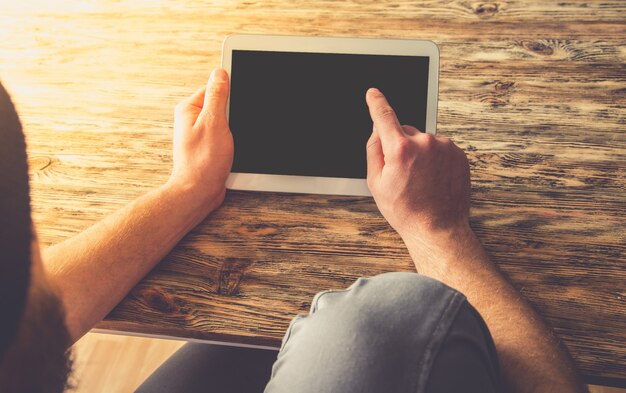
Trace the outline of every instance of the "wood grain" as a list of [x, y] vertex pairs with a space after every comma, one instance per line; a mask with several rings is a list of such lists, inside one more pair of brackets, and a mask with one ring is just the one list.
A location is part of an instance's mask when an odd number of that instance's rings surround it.
[[[51, 2], [40, 0], [0, 4], [0, 78], [13, 96], [28, 134], [33, 188], [33, 204], [40, 237], [46, 245], [64, 240], [168, 178], [171, 163], [171, 123], [174, 104], [204, 82], [212, 67], [219, 65], [222, 39], [230, 33], [264, 33], [433, 39], [442, 49], [438, 132], [452, 138], [467, 151], [472, 167], [473, 194], [472, 224], [496, 263], [545, 318], [562, 339], [588, 381], [614, 383], [626, 379], [626, 219], [626, 172], [626, 6], [623, 1], [501, 1], [489, 3], [462, 1], [217, 1], [209, 2], [138, 0], [86, 2], [77, 1]], [[202, 223], [157, 267], [99, 327], [110, 329], [276, 346], [294, 313], [307, 311], [312, 295], [319, 290], [344, 287], [360, 276], [414, 268], [401, 241], [381, 217], [370, 198], [230, 192], [223, 207]]]

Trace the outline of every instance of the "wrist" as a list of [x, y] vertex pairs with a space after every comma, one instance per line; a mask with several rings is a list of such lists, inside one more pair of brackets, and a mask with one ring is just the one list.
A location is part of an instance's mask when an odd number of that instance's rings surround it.
[[428, 249], [434, 252], [444, 252], [449, 249], [451, 245], [462, 242], [474, 241], [476, 238], [468, 222], [465, 221], [453, 226], [435, 229], [433, 228], [426, 229], [420, 228], [416, 228], [409, 230], [400, 231], [399, 233], [405, 244]]
[[224, 199], [225, 195], [225, 188], [219, 191], [207, 192], [203, 188], [187, 183], [179, 182], [171, 178], [161, 188], [169, 194], [170, 194], [178, 201], [177, 205], [188, 209], [201, 220], [220, 206]]
[[484, 258], [479, 257], [482, 253], [482, 246], [467, 222], [457, 226], [445, 229], [416, 234], [404, 234], [402, 237], [409, 251], [418, 272], [439, 279], [450, 270], [457, 270], [475, 265], [475, 261], [484, 261]]

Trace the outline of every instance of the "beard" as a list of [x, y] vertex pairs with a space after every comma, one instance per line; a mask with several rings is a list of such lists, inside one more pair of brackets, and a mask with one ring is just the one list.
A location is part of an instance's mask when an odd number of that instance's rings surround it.
[[65, 325], [65, 313], [61, 302], [52, 288], [39, 282], [32, 290], [30, 294], [32, 298], [29, 302], [22, 319], [17, 337], [0, 362], [0, 391], [5, 392], [40, 392], [51, 393], [62, 392], [71, 387], [69, 380], [72, 368], [71, 343], [70, 337]]

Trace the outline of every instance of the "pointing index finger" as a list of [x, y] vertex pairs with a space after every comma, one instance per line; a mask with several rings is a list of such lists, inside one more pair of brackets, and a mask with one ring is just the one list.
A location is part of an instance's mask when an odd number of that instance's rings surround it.
[[366, 101], [368, 105], [370, 114], [374, 124], [374, 127], [377, 131], [383, 143], [383, 144], [390, 143], [399, 138], [403, 138], [405, 137], [394, 110], [389, 104], [386, 98], [381, 91], [375, 88], [369, 88], [366, 94]]

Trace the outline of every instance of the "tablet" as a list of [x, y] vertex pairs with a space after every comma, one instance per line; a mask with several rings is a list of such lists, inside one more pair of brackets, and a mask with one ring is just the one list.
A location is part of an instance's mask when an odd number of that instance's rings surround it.
[[227, 36], [223, 44], [222, 67], [229, 72], [231, 80], [228, 115], [235, 146], [232, 170], [226, 184], [229, 189], [243, 190], [367, 196], [371, 195], [366, 182], [366, 143], [372, 132], [372, 122], [365, 100], [366, 90], [372, 86], [381, 90], [395, 110], [401, 123], [411, 125], [423, 131], [434, 134], [436, 130], [439, 58], [438, 48], [433, 42], [413, 40], [336, 38], [254, 35]]

